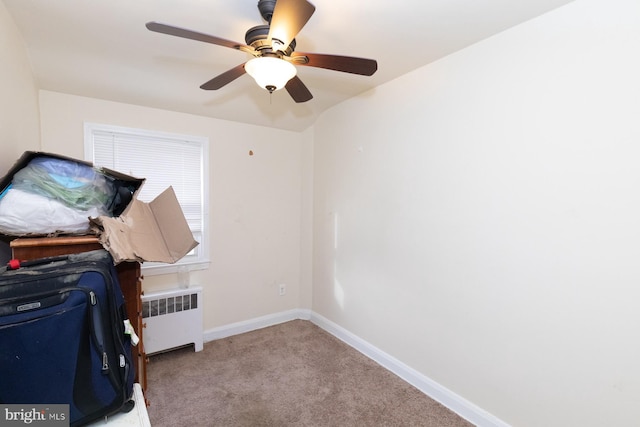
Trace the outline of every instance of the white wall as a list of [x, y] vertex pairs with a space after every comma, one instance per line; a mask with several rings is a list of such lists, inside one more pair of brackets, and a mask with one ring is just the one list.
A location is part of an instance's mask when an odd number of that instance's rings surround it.
[[640, 309], [640, 190], [640, 77], [640, 3], [635, 0], [580, 0], [491, 38], [328, 111], [315, 125], [314, 250], [313, 310], [513, 426], [637, 426], [640, 419]]
[[[40, 91], [42, 150], [83, 159], [83, 122], [91, 122], [208, 137], [210, 142], [210, 247], [211, 267], [207, 270], [191, 272], [191, 282], [204, 286], [205, 330], [265, 315], [302, 307], [310, 308], [309, 295], [310, 271], [301, 269], [301, 247], [308, 232], [301, 233], [302, 214], [302, 200], [303, 156], [308, 142], [303, 144], [301, 134], [207, 118], [45, 91]], [[142, 284], [146, 291], [176, 286], [176, 275], [147, 276]], [[286, 296], [278, 296], [278, 283], [288, 284]]]
[[37, 88], [32, 75], [31, 67], [23, 40], [5, 7], [4, 3], [0, 2], [0, 57], [2, 58], [0, 68], [0, 123], [0, 177], [12, 165], [25, 149], [37, 149], [39, 145], [39, 128]]
[[[29, 60], [23, 40], [6, 9], [4, 3], [0, 2], [0, 140], [0, 177], [4, 176], [6, 172], [26, 149], [37, 149], [39, 145], [39, 125], [37, 87], [33, 79]], [[4, 264], [12, 256], [8, 244], [0, 240], [0, 265]]]

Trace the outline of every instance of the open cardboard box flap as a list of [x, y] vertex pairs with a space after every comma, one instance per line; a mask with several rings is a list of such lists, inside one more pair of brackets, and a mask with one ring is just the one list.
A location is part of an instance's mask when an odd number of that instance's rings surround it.
[[148, 204], [135, 198], [120, 216], [115, 218], [104, 216], [90, 219], [92, 227], [98, 236], [102, 245], [111, 253], [115, 263], [119, 263], [123, 261], [141, 261], [175, 263], [198, 245], [192, 234], [179, 204], [173, 188], [169, 187]]

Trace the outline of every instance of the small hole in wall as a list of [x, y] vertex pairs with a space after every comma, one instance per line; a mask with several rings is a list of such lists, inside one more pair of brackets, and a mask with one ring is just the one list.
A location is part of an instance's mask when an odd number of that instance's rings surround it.
[[249, 156], [253, 156], [254, 154], [253, 150], [249, 150]]

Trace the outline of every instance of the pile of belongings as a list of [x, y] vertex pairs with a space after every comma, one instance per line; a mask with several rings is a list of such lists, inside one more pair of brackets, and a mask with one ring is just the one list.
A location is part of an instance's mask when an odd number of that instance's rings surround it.
[[102, 215], [113, 216], [119, 215], [130, 201], [133, 195], [132, 189], [124, 187], [113, 178], [100, 172], [88, 164], [52, 157], [42, 156], [33, 158], [26, 166], [14, 174], [11, 183], [4, 189], [0, 189], [0, 233], [8, 235], [42, 235], [65, 234], [85, 234], [89, 229], [89, 217], [97, 217]]

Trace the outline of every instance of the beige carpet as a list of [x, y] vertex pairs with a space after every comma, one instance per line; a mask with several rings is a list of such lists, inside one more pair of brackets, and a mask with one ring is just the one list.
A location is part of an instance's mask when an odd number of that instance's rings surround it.
[[145, 393], [150, 402], [149, 415], [153, 427], [212, 426], [332, 426], [467, 426], [471, 425], [376, 363], [308, 321], [297, 320], [271, 327], [207, 343], [203, 351], [195, 353], [192, 348], [186, 348], [150, 357], [148, 368], [148, 389]]

